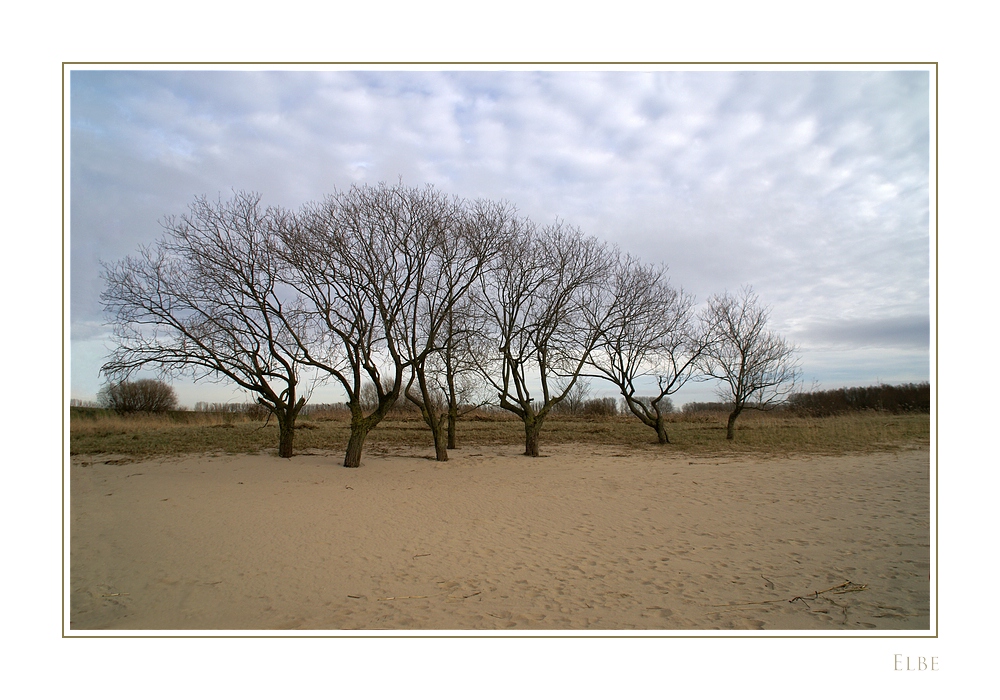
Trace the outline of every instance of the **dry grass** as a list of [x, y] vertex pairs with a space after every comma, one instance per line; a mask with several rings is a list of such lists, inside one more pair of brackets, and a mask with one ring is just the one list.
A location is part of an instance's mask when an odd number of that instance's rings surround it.
[[[739, 418], [735, 441], [725, 440], [725, 414], [674, 414], [668, 428], [671, 445], [657, 446], [654, 432], [633, 418], [623, 417], [593, 419], [550, 417], [543, 426], [541, 437], [542, 454], [547, 445], [565, 443], [599, 444], [636, 449], [660, 449], [695, 455], [743, 455], [842, 454], [856, 452], [889, 451], [930, 444], [930, 420], [927, 414], [889, 414], [869, 412], [818, 418], [799, 417], [784, 413], [748, 413]], [[230, 414], [176, 412], [166, 416], [117, 416], [101, 411], [71, 409], [70, 454], [108, 453], [139, 456], [193, 454], [208, 452], [251, 453], [277, 450], [277, 427], [275, 422], [252, 421]], [[385, 420], [370, 434], [365, 448], [375, 453], [411, 447], [424, 450], [432, 448], [430, 433], [418, 415], [398, 413]], [[524, 427], [514, 416], [479, 414], [460, 422], [458, 437], [461, 446], [522, 444]], [[346, 449], [349, 427], [346, 412], [320, 414], [300, 421], [296, 433], [295, 451], [320, 450], [340, 451]]]

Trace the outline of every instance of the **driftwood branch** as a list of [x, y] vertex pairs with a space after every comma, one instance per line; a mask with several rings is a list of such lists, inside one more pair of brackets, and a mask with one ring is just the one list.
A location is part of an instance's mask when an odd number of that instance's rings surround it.
[[789, 600], [782, 599], [720, 604], [715, 604], [710, 607], [728, 607], [752, 605], [762, 605], [780, 603], [786, 602], [791, 603], [802, 600], [814, 600], [824, 593], [840, 594], [856, 592], [867, 590], [867, 584], [857, 584], [850, 581], [845, 582], [822, 591], [815, 591], [814, 593], [797, 596]]
[[863, 584], [855, 584], [849, 581], [845, 581], [845, 583], [827, 589], [802, 596], [797, 596], [787, 602], [794, 602], [807, 599], [815, 600], [820, 595], [824, 593], [830, 593], [839, 594], [862, 591], [867, 589], [867, 585]]

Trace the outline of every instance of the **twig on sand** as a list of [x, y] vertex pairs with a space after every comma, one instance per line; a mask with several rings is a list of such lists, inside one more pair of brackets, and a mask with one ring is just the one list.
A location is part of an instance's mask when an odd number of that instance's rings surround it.
[[804, 601], [807, 599], [814, 600], [824, 593], [842, 594], [862, 591], [867, 590], [867, 584], [857, 584], [850, 581], [845, 581], [844, 583], [821, 591], [817, 591], [813, 593], [795, 597], [789, 600], [781, 599], [759, 601], [719, 604], [714, 604], [710, 607], [724, 607], [773, 604], [786, 602], [793, 603], [799, 601]]
[[830, 593], [839, 594], [862, 591], [867, 589], [867, 585], [863, 584], [856, 584], [846, 580], [843, 584], [802, 596], [797, 596], [787, 602], [794, 602], [808, 598], [814, 600], [820, 595], [824, 593]]
[[[378, 598], [379, 601], [386, 601], [408, 599], [423, 599], [445, 595], [445, 592], [432, 595], [395, 596], [382, 598]], [[460, 596], [463, 600], [474, 596], [481, 595], [481, 591], [476, 591], [467, 595], [455, 596], [448, 596], [449, 599], [458, 599]]]

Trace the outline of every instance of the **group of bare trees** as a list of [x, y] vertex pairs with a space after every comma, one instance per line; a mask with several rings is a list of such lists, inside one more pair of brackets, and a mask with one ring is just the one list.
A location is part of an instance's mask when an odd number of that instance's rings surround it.
[[[164, 237], [135, 255], [104, 267], [106, 286], [102, 299], [112, 319], [117, 346], [101, 371], [115, 383], [144, 367], [201, 379], [230, 380], [249, 392], [277, 419], [280, 456], [292, 456], [295, 421], [315, 382], [334, 381], [344, 390], [352, 420], [344, 466], [359, 467], [366, 438], [403, 396], [418, 407], [432, 434], [437, 459], [444, 460], [456, 443], [455, 425], [463, 409], [489, 402], [515, 414], [524, 423], [526, 455], [538, 456], [540, 431], [546, 418], [584, 377], [599, 377], [616, 385], [630, 411], [667, 443], [666, 421], [671, 395], [692, 378], [714, 377], [722, 381], [733, 405], [729, 434], [740, 411], [779, 402], [796, 376], [792, 347], [766, 328], [768, 311], [750, 290], [713, 297], [699, 317], [692, 297], [669, 284], [665, 267], [647, 265], [561, 222], [539, 228], [505, 202], [451, 198], [429, 186], [422, 189], [383, 184], [353, 186], [295, 211], [262, 206], [258, 194], [238, 192], [228, 201], [197, 198], [186, 215], [164, 221]], [[659, 388], [653, 396], [636, 393], [651, 378]]]

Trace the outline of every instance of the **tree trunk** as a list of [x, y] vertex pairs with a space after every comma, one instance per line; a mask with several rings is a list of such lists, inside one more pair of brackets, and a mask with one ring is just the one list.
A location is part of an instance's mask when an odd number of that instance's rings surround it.
[[420, 405], [422, 416], [432, 432], [432, 436], [435, 448], [435, 460], [441, 462], [448, 461], [446, 423], [448, 415], [446, 412], [436, 416], [433, 408], [428, 408], [424, 405]]
[[538, 439], [541, 425], [535, 422], [525, 422], [525, 456], [538, 457], [539, 455]]
[[735, 423], [737, 418], [741, 411], [741, 408], [736, 408], [730, 415], [728, 420], [727, 429], [727, 434], [726, 436], [727, 440], [733, 440], [735, 435]]
[[447, 400], [448, 418], [447, 426], [448, 438], [448, 449], [457, 449], [456, 434], [456, 430], [459, 412], [458, 401], [454, 373], [451, 371], [449, 362], [449, 370], [447, 374], [448, 392]]
[[434, 435], [435, 441], [435, 457], [437, 461], [442, 462], [448, 461], [448, 456], [447, 435], [445, 431], [441, 429], [436, 430]]
[[657, 433], [658, 444], [669, 444], [664, 415], [650, 410], [623, 393], [629, 411], [644, 424], [652, 429]]
[[365, 440], [370, 429], [363, 425], [352, 422], [350, 435], [344, 462], [344, 467], [349, 468], [356, 468], [360, 467], [363, 448]]
[[[302, 399], [295, 403], [285, 403], [272, 394], [268, 397], [259, 397], [257, 403], [267, 409], [270, 413], [268, 421], [272, 415], [276, 419], [279, 429], [278, 457], [283, 458], [291, 458], [294, 453], [293, 449], [295, 424], [296, 419], [306, 400]], [[290, 389], [291, 398], [294, 399], [294, 391]]]
[[661, 416], [657, 418], [655, 428], [659, 444], [669, 444], [669, 440], [665, 424], [665, 419]]
[[278, 456], [282, 458], [291, 458], [293, 454], [294, 428], [295, 416], [288, 417], [287, 414], [284, 418], [278, 417], [279, 427], [279, 441]]
[[[421, 384], [421, 397], [418, 399], [407, 393], [407, 397], [420, 409], [421, 415], [425, 423], [430, 429], [435, 449], [435, 459], [441, 462], [448, 461], [447, 446], [448, 437], [446, 427], [448, 412], [437, 413], [426, 386]], [[423, 380], [422, 376], [418, 375], [418, 379]]]
[[457, 406], [450, 405], [447, 420], [447, 449], [457, 449], [456, 434], [456, 429], [458, 414]]

